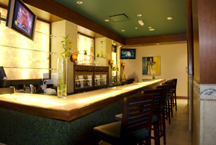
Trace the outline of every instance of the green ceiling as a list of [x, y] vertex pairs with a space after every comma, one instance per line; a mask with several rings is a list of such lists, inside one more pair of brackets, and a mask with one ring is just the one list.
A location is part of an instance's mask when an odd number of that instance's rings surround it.
[[[57, 2], [62, 4], [86, 17], [107, 28], [125, 38], [139, 37], [144, 36], [162, 35], [171, 34], [182, 33], [186, 33], [186, 0], [82, 0], [83, 4], [77, 4], [77, 0], [54, 0]], [[143, 20], [145, 24], [141, 27], [138, 23], [139, 19]], [[121, 15], [117, 17], [109, 17], [121, 14], [125, 14], [126, 17]], [[166, 18], [170, 16], [174, 19], [169, 21]], [[153, 31], [149, 31], [149, 27], [156, 29]], [[142, 17], [137, 17], [137, 14], [142, 14]], [[105, 22], [105, 19], [109, 19], [109, 22]], [[135, 29], [136, 26], [139, 29]], [[120, 30], [126, 30], [123, 32]]]

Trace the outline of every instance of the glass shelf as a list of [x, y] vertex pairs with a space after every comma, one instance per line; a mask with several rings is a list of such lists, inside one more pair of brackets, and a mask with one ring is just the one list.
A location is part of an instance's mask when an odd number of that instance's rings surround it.
[[95, 56], [92, 54], [89, 55], [81, 53], [77, 53], [78, 55], [91, 56], [97, 58], [107, 58], [105, 57], [99, 57]]
[[34, 31], [37, 33], [38, 33], [49, 36], [51, 38], [58, 38], [56, 36], [42, 32], [38, 31]]
[[25, 50], [30, 51], [35, 51], [40, 52], [49, 53], [50, 55], [55, 54], [57, 53], [53, 52], [50, 52], [36, 49], [31, 49], [19, 47], [11, 46], [4, 45], [0, 45], [2, 47], [12, 48]]
[[92, 55], [89, 55], [81, 53], [76, 53], [79, 55], [90, 56], [94, 57], [93, 53]]
[[[42, 32], [38, 31], [35, 31], [35, 33], [39, 33], [40, 34], [49, 36], [51, 38], [58, 38], [56, 36]], [[6, 21], [2, 20], [1, 19], [1, 23], [0, 26], [7, 27], [6, 25]], [[8, 28], [9, 28], [9, 27], [8, 26]]]
[[56, 70], [56, 68], [35, 68], [21, 67], [3, 67], [6, 69], [29, 69], [42, 70]]
[[95, 58], [104, 58], [105, 59], [107, 57], [102, 57], [98, 56], [100, 57], [95, 56]]

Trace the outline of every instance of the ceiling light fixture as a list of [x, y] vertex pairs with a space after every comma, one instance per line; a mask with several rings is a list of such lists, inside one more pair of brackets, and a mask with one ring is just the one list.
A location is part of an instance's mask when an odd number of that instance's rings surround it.
[[120, 31], [125, 32], [125, 30], [122, 30]]
[[172, 17], [167, 17], [167, 20], [172, 20], [174, 18]]
[[141, 14], [137, 14], [137, 17], [141, 17], [143, 15]]
[[143, 20], [138, 20], [138, 22], [142, 27], [144, 24]]
[[148, 27], [150, 29], [153, 27]]
[[148, 30], [150, 31], [154, 31], [156, 29], [152, 28], [150, 29]]
[[109, 22], [109, 19], [105, 19], [106, 22]]
[[81, 1], [77, 1], [77, 4], [83, 4], [83, 2]]
[[138, 27], [135, 27], [135, 29], [138, 29]]

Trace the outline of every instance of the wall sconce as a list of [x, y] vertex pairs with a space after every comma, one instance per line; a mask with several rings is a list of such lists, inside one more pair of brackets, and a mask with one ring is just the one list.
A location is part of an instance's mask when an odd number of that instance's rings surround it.
[[121, 63], [121, 65], [123, 68], [124, 70], [125, 64], [126, 63]]
[[72, 54], [71, 56], [71, 60], [75, 65], [76, 63], [76, 59], [77, 61], [78, 54]]
[[114, 61], [115, 60], [109, 60], [109, 64], [111, 67], [112, 68]]

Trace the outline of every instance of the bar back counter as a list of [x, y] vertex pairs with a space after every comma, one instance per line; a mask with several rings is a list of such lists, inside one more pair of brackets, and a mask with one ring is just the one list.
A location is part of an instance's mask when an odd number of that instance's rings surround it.
[[123, 98], [135, 95], [139, 95], [141, 91], [152, 89], [166, 81], [162, 79], [154, 80], [136, 83], [92, 91], [70, 95], [63, 99], [56, 96], [48, 95], [18, 93], [11, 95], [0, 95], [0, 142], [10, 145], [82, 145], [89, 145], [93, 144], [92, 130], [94, 126], [113, 122], [116, 114], [122, 113], [123, 102]]

